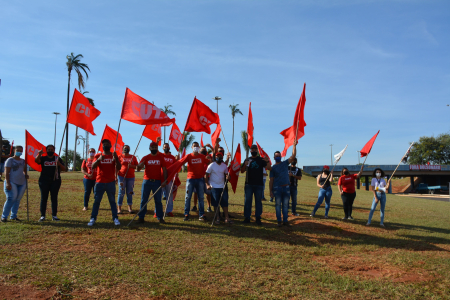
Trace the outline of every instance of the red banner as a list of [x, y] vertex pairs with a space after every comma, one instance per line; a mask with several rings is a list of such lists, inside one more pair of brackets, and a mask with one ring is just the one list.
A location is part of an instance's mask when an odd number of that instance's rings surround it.
[[100, 111], [96, 109], [93, 105], [91, 105], [88, 99], [77, 90], [75, 88], [68, 117], [67, 122], [87, 131], [93, 135], [95, 135], [94, 130], [92, 123], [100, 114]]
[[205, 132], [209, 134], [211, 133], [210, 126], [212, 124], [216, 124], [220, 123], [219, 115], [215, 113], [206, 105], [196, 98], [195, 97], [185, 126], [184, 131], [193, 132]]
[[259, 153], [262, 158], [268, 157], [271, 165], [272, 165], [272, 163], [269, 155], [262, 149], [258, 143], [257, 141], [256, 144], [258, 148]]
[[125, 96], [122, 108], [121, 118], [128, 121], [138, 124], [143, 125], [160, 124], [164, 126], [167, 126], [174, 123], [176, 119], [171, 119], [162, 111], [157, 107], [150, 102], [138, 95], [132, 92], [130, 89], [126, 88]]
[[46, 147], [35, 139], [27, 130], [25, 131], [26, 135], [25, 142], [26, 144], [25, 163], [31, 167], [33, 169], [39, 172], [43, 171], [42, 170], [42, 166], [41, 165], [36, 163], [35, 159], [38, 154], [39, 150], [43, 149], [44, 153], [43, 155], [46, 155]]
[[120, 133], [119, 133], [116, 146], [114, 143], [116, 140], [117, 135], [117, 131], [114, 130], [107, 125], [106, 125], [102, 136], [98, 150], [99, 152], [103, 152], [102, 142], [104, 139], [108, 139], [111, 143], [112, 147], [111, 152], [112, 152], [116, 151], [117, 155], [121, 155], [122, 154], [122, 150], [125, 144], [122, 140], [122, 137]]
[[375, 141], [380, 131], [378, 131], [361, 150], [360, 152], [361, 156], [362, 157], [363, 157], [367, 156], [370, 152]]
[[[147, 138], [153, 141], [154, 142], [156, 142], [158, 137], [161, 137], [161, 125], [159, 124], [154, 124], [152, 125], [146, 125], [142, 135]], [[160, 147], [161, 145], [161, 139], [158, 144]]]
[[170, 134], [169, 139], [174, 145], [174, 146], [178, 152], [184, 136], [183, 135], [180, 131], [176, 123], [173, 123]]
[[251, 108], [251, 103], [250, 101], [249, 108], [248, 120], [247, 131], [247, 141], [249, 148], [252, 146], [253, 142], [253, 130], [254, 130], [252, 113]]
[[212, 147], [215, 147], [215, 145], [217, 138], [219, 138], [221, 130], [221, 126], [220, 123], [219, 123], [216, 128], [214, 132], [211, 136]]
[[238, 144], [234, 157], [229, 168], [229, 172], [230, 176], [229, 181], [231, 184], [234, 193], [236, 193], [236, 190], [238, 182], [240, 172], [241, 162], [241, 155], [240, 144]]
[[[297, 139], [300, 139], [300, 137], [304, 136], [305, 132], [304, 133], [304, 128], [306, 125], [304, 118], [304, 109], [306, 101], [305, 92], [306, 87], [306, 83], [304, 83], [304, 87], [297, 106], [294, 118], [293, 126], [296, 128], [298, 127], [298, 130]], [[294, 130], [294, 140], [295, 138], [295, 128]]]

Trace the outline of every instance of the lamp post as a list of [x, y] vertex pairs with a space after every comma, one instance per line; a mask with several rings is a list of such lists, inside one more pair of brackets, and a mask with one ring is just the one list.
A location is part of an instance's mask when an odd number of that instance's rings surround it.
[[331, 165], [333, 165], [333, 161], [332, 148], [333, 144], [328, 145], [331, 147], [331, 153], [330, 157], [331, 161]]
[[56, 129], [57, 119], [57, 115], [61, 114], [58, 112], [53, 112], [54, 115], [55, 113], [55, 126], [54, 141], [54, 147], [56, 147]]
[[217, 105], [216, 112], [218, 115], [218, 101], [221, 100], [221, 97], [217, 96], [213, 98], [212, 99], [217, 101]]

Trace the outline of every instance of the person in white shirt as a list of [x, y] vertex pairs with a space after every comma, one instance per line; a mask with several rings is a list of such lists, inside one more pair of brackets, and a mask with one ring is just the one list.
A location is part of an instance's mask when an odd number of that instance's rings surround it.
[[[206, 171], [206, 186], [208, 190], [211, 190], [212, 199], [211, 200], [212, 204], [217, 211], [219, 203], [224, 211], [225, 219], [225, 223], [231, 224], [233, 223], [230, 219], [228, 213], [228, 191], [225, 187], [225, 182], [228, 174], [228, 170], [227, 166], [223, 161], [223, 154], [219, 151], [215, 156], [215, 161], [211, 163], [208, 167]], [[220, 224], [220, 217], [218, 217], [215, 224]]]
[[372, 206], [369, 215], [368, 221], [366, 225], [369, 226], [372, 220], [373, 214], [376, 209], [378, 202], [380, 202], [380, 226], [384, 227], [384, 215], [386, 200], [386, 194], [385, 192], [389, 187], [383, 177], [385, 176], [384, 172], [381, 168], [376, 168], [373, 173], [373, 177], [371, 183], [372, 190], [374, 195]]

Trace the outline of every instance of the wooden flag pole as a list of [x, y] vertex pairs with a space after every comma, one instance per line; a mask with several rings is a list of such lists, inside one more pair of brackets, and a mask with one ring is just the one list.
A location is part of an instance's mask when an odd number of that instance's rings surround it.
[[222, 134], [226, 147], [228, 152], [230, 153], [229, 149], [227, 145], [226, 141], [222, 128], [221, 129]]
[[406, 152], [404, 156], [402, 156], [402, 158], [399, 163], [390, 177], [386, 186], [389, 186], [390, 182], [394, 175], [396, 171], [400, 165], [403, 160], [403, 158], [407, 155], [414, 143], [414, 141], [410, 146]]

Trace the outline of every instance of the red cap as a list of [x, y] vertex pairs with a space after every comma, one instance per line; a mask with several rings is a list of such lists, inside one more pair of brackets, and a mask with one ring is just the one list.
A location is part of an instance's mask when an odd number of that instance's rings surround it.
[[150, 147], [157, 146], [158, 146], [158, 143], [154, 142], [151, 142]]
[[324, 164], [323, 169], [330, 169], [329, 166], [325, 165]]
[[219, 152], [214, 155], [216, 156], [222, 156], [223, 158], [223, 154], [220, 152]]

